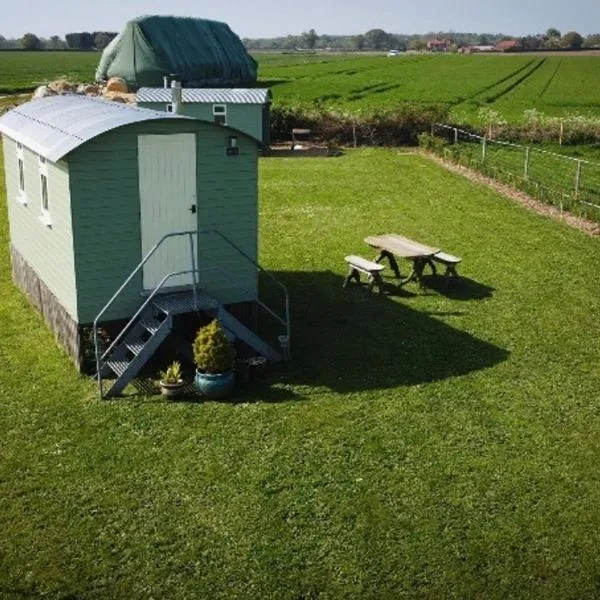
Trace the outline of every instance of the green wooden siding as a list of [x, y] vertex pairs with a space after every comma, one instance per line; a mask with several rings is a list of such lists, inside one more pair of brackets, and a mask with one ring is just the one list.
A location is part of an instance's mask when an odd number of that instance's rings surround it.
[[[97, 137], [75, 151], [69, 156], [75, 249], [75, 265], [77, 276], [77, 296], [79, 323], [90, 323], [101, 308], [141, 260], [140, 210], [138, 186], [137, 135], [197, 132], [198, 230], [218, 229], [256, 260], [257, 254], [257, 170], [258, 150], [254, 141], [244, 136], [239, 137], [240, 156], [227, 158], [225, 150], [231, 130], [202, 122], [183, 122], [167, 121], [142, 123], [124, 127]], [[257, 284], [256, 269], [213, 235], [199, 235], [199, 268], [216, 267], [221, 271], [204, 275], [203, 285], [227, 304], [256, 298]], [[139, 276], [106, 316], [107, 320], [131, 317], [141, 302], [142, 280]]]
[[40, 220], [41, 212], [41, 187], [38, 155], [23, 147], [26, 205], [17, 200], [19, 185], [18, 181], [17, 146], [16, 141], [4, 136], [4, 152], [8, 210], [11, 242], [69, 314], [77, 321], [77, 306], [69, 182], [69, 171], [67, 162], [47, 163], [48, 199], [52, 226], [48, 227]]
[[[263, 125], [263, 106], [256, 104], [226, 104], [227, 110], [227, 126], [245, 133], [258, 140], [263, 140], [264, 136]], [[212, 123], [214, 119], [213, 114], [213, 103], [199, 103], [187, 102], [181, 104], [181, 114]], [[154, 110], [162, 111], [166, 111], [167, 103], [149, 103], [139, 102], [138, 106]]]

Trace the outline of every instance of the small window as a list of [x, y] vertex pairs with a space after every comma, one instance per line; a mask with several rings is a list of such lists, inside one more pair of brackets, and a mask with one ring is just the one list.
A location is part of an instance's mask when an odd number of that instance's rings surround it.
[[25, 191], [25, 183], [24, 168], [24, 164], [23, 159], [19, 158], [17, 159], [18, 166], [19, 188], [19, 193], [24, 195]]
[[41, 204], [42, 214], [49, 214], [48, 191], [48, 184], [47, 175], [41, 174]]
[[50, 212], [48, 181], [48, 167], [46, 159], [40, 155], [39, 160], [40, 186], [40, 204], [41, 212], [40, 219], [47, 227], [51, 227], [52, 224]]
[[167, 112], [172, 113], [174, 112], [174, 109], [173, 104], [168, 104], [167, 107]]
[[21, 144], [17, 142], [17, 148], [16, 152], [17, 160], [18, 184], [17, 201], [23, 205], [27, 205], [27, 200], [25, 192], [25, 168], [23, 148]]
[[213, 117], [214, 123], [221, 125], [227, 125], [227, 109], [226, 105], [222, 104], [214, 104], [213, 107]]

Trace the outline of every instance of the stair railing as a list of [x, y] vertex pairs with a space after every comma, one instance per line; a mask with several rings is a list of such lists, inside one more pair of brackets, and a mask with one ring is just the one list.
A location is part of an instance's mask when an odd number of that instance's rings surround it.
[[[101, 398], [102, 396], [101, 361], [116, 345], [134, 321], [169, 278], [176, 275], [172, 273], [165, 276], [147, 299], [106, 351], [100, 356], [98, 338], [98, 325], [101, 319], [161, 245], [168, 239], [176, 237], [188, 236], [190, 244], [190, 255], [191, 269], [177, 273], [182, 274], [193, 274], [193, 287], [194, 307], [198, 306], [198, 295], [199, 275], [200, 271], [196, 268], [194, 248], [194, 236], [207, 235], [216, 235], [256, 268], [261, 273], [271, 280], [282, 290], [284, 297], [285, 314], [282, 318], [257, 298], [257, 303], [266, 310], [285, 327], [285, 333], [279, 340], [285, 355], [289, 359], [291, 327], [290, 306], [289, 293], [287, 287], [236, 244], [219, 231], [214, 229], [199, 231], [188, 231], [174, 232], [164, 235], [146, 254], [119, 288], [102, 308], [94, 320], [93, 325], [96, 365]], [[201, 271], [220, 270], [230, 281], [234, 281], [222, 270], [216, 267], [210, 267]]]
[[286, 358], [289, 358], [291, 348], [290, 344], [291, 330], [290, 301], [288, 288], [271, 273], [263, 268], [260, 264], [222, 233], [215, 229], [198, 231], [198, 236], [214, 234], [219, 237], [250, 263], [257, 268], [257, 270], [271, 280], [282, 290], [284, 297], [285, 315], [282, 317], [278, 315], [257, 298], [257, 303], [264, 308], [282, 324], [285, 328], [285, 333], [279, 340], [283, 348]]
[[[200, 270], [187, 270], [174, 272], [170, 273], [163, 278], [132, 317], [106, 350], [100, 356], [100, 352], [97, 335], [96, 321], [94, 325], [94, 338], [98, 381], [100, 397], [103, 398], [102, 374], [102, 361], [106, 359], [112, 351], [123, 339], [131, 327], [137, 320], [170, 278], [185, 275], [191, 274], [198, 278], [201, 272], [218, 271], [218, 267], [213, 267]], [[197, 295], [194, 295], [194, 307], [198, 308]]]

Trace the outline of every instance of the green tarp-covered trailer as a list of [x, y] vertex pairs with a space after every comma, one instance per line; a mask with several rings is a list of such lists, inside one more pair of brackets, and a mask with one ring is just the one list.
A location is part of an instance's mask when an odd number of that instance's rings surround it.
[[123, 31], [104, 49], [96, 74], [96, 81], [102, 81], [112, 77], [121, 77], [133, 88], [163, 86], [163, 77], [172, 74], [187, 87], [223, 87], [253, 85], [257, 80], [257, 63], [248, 53], [240, 39], [225, 23], [209, 20], [179, 17], [147, 16], [128, 21]]

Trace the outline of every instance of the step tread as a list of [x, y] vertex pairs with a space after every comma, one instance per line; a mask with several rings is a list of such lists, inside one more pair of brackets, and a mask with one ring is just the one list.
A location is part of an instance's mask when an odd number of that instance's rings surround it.
[[118, 376], [122, 376], [131, 363], [126, 360], [110, 360], [103, 363], [107, 366]]

